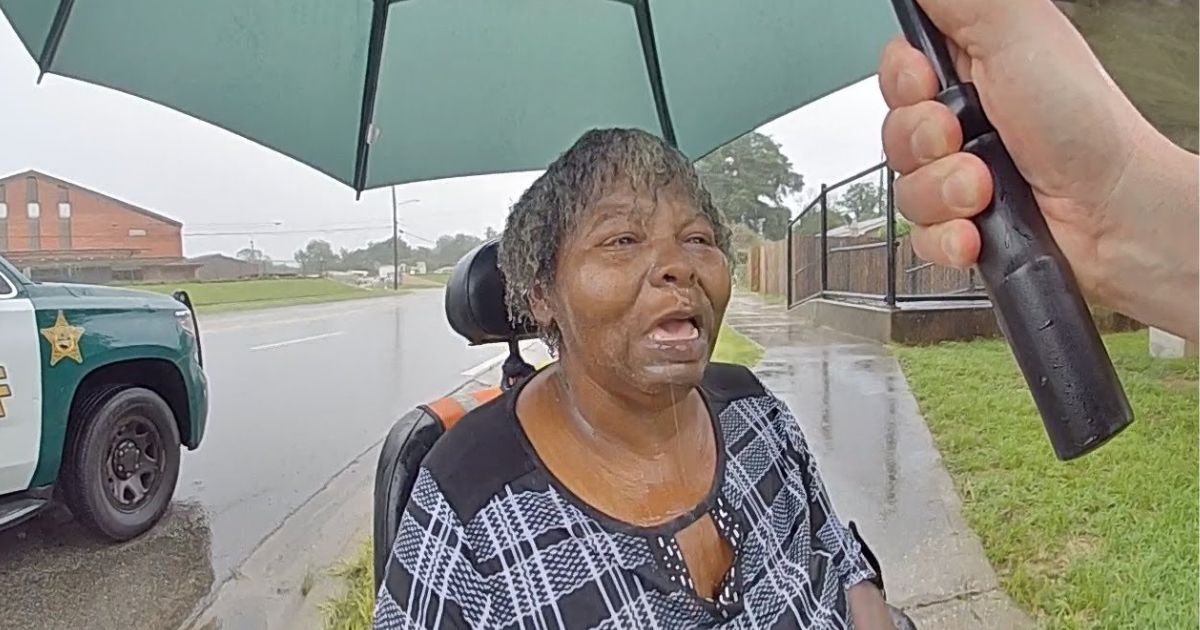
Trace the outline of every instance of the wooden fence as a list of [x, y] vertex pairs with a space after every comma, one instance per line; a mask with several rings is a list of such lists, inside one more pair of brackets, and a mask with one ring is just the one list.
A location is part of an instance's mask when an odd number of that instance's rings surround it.
[[[887, 263], [886, 243], [872, 237], [833, 237], [828, 239], [828, 290], [883, 295], [886, 291]], [[896, 293], [903, 295], [923, 295], [974, 292], [983, 292], [983, 287], [973, 270], [952, 269], [926, 263], [916, 256], [908, 237], [896, 239]], [[761, 294], [785, 296], [787, 292], [786, 241], [766, 242], [752, 249], [748, 257], [750, 290]], [[821, 239], [817, 236], [793, 235], [794, 276], [793, 299], [798, 301], [816, 294], [821, 291]]]

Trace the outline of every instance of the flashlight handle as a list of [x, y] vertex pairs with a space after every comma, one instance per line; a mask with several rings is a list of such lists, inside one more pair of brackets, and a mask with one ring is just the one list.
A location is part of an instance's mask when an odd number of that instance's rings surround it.
[[892, 0], [907, 40], [929, 57], [943, 88], [937, 98], [954, 112], [963, 128], [964, 150], [980, 157], [988, 167], [994, 183], [993, 197], [984, 211], [972, 219], [980, 232], [981, 246], [977, 267], [990, 296], [1001, 329], [1032, 394], [1055, 454], [1062, 461], [1085, 455], [1106, 442], [1133, 422], [1133, 412], [1069, 264], [1053, 237], [1028, 182], [1022, 177], [998, 134], [986, 116], [973, 84], [960, 82], [942, 36], [914, 0]]

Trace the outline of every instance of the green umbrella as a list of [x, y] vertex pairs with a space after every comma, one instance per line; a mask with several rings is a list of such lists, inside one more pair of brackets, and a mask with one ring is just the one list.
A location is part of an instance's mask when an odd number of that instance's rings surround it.
[[589, 127], [636, 126], [662, 135], [694, 159], [780, 115], [873, 74], [885, 40], [900, 31], [889, 0], [177, 0], [0, 0], [0, 8], [42, 71], [114, 88], [178, 110], [281, 152], [360, 191], [388, 185], [466, 175], [541, 169]]

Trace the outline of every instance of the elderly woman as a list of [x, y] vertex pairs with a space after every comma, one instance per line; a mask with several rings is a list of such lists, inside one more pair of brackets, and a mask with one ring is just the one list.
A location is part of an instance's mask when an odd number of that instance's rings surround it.
[[512, 209], [500, 246], [500, 267], [507, 280], [510, 315], [533, 322], [559, 359], [489, 404], [473, 411], [442, 437], [425, 459], [400, 526], [375, 612], [375, 628], [796, 628], [891, 627], [889, 615], [859, 542], [835, 515], [797, 422], [786, 407], [745, 368], [708, 362], [731, 294], [728, 230], [688, 159], [655, 136], [630, 129], [588, 132], [529, 188]]

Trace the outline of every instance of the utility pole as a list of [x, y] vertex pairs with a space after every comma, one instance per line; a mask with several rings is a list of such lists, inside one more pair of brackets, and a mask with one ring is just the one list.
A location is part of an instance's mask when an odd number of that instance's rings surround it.
[[398, 290], [398, 280], [399, 276], [398, 265], [398, 215], [395, 185], [391, 187], [393, 230], [393, 291]]
[[415, 203], [421, 201], [418, 199], [409, 199], [402, 202], [397, 202], [395, 185], [394, 184], [391, 188], [393, 231], [393, 290], [398, 290], [399, 278], [399, 271], [398, 238], [399, 234], [398, 221], [398, 206], [410, 203]]
[[250, 254], [251, 262], [256, 262], [257, 272], [257, 276], [261, 277], [262, 274], [261, 263], [258, 262], [257, 258], [257, 253], [255, 248], [254, 239], [251, 234], [249, 243], [250, 247]]

